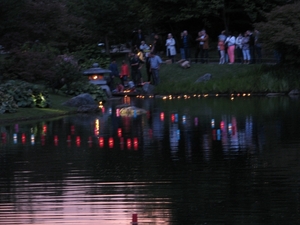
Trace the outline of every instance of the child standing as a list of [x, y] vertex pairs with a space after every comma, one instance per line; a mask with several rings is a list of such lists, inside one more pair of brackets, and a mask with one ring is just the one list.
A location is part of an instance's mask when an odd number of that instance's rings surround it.
[[219, 64], [224, 64], [225, 62], [225, 44], [223, 40], [221, 39], [219, 39], [218, 43], [218, 47], [220, 54], [220, 59]]
[[127, 79], [129, 75], [129, 70], [128, 63], [127, 65], [124, 59], [122, 62], [121, 68], [120, 75], [121, 82], [123, 86], [127, 86]]

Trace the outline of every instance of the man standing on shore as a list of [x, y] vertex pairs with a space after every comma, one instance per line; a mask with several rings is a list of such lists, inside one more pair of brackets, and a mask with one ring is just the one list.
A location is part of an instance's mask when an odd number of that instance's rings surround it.
[[154, 85], [158, 85], [159, 83], [159, 71], [160, 65], [162, 62], [161, 58], [154, 53], [155, 52], [150, 52], [150, 70], [152, 74], [153, 84]]

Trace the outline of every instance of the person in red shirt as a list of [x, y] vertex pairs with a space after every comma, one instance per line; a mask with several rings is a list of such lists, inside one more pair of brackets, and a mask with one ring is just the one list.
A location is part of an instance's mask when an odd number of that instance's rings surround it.
[[121, 80], [122, 85], [125, 86], [127, 85], [127, 81], [129, 74], [129, 68], [128, 63], [127, 65], [124, 59], [122, 62], [120, 73], [120, 76], [119, 76]]

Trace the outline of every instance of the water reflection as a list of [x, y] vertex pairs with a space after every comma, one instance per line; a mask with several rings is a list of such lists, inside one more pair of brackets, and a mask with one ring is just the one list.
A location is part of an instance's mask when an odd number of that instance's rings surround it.
[[[159, 99], [134, 99], [124, 98], [119, 101], [107, 103], [100, 114], [90, 115], [75, 115], [52, 120], [29, 123], [14, 124], [0, 127], [1, 136], [0, 147], [0, 224], [129, 224], [136, 218], [140, 224], [288, 224], [296, 224], [300, 222], [299, 212], [300, 198], [299, 181], [300, 117], [299, 113], [300, 101], [287, 98], [242, 98], [233, 100], [219, 98], [163, 100]], [[126, 102], [147, 110], [145, 116], [121, 117], [116, 106]]]

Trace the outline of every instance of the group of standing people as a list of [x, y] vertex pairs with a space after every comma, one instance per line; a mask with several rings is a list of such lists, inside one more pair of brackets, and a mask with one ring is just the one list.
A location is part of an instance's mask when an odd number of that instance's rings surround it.
[[233, 36], [229, 31], [228, 35], [224, 30], [218, 37], [218, 47], [220, 58], [219, 64], [227, 63], [232, 64], [236, 62], [236, 56], [240, 63], [248, 64], [261, 63], [261, 45], [259, 37], [259, 31], [255, 30], [254, 32], [247, 30], [244, 34], [240, 33], [237, 37]]

